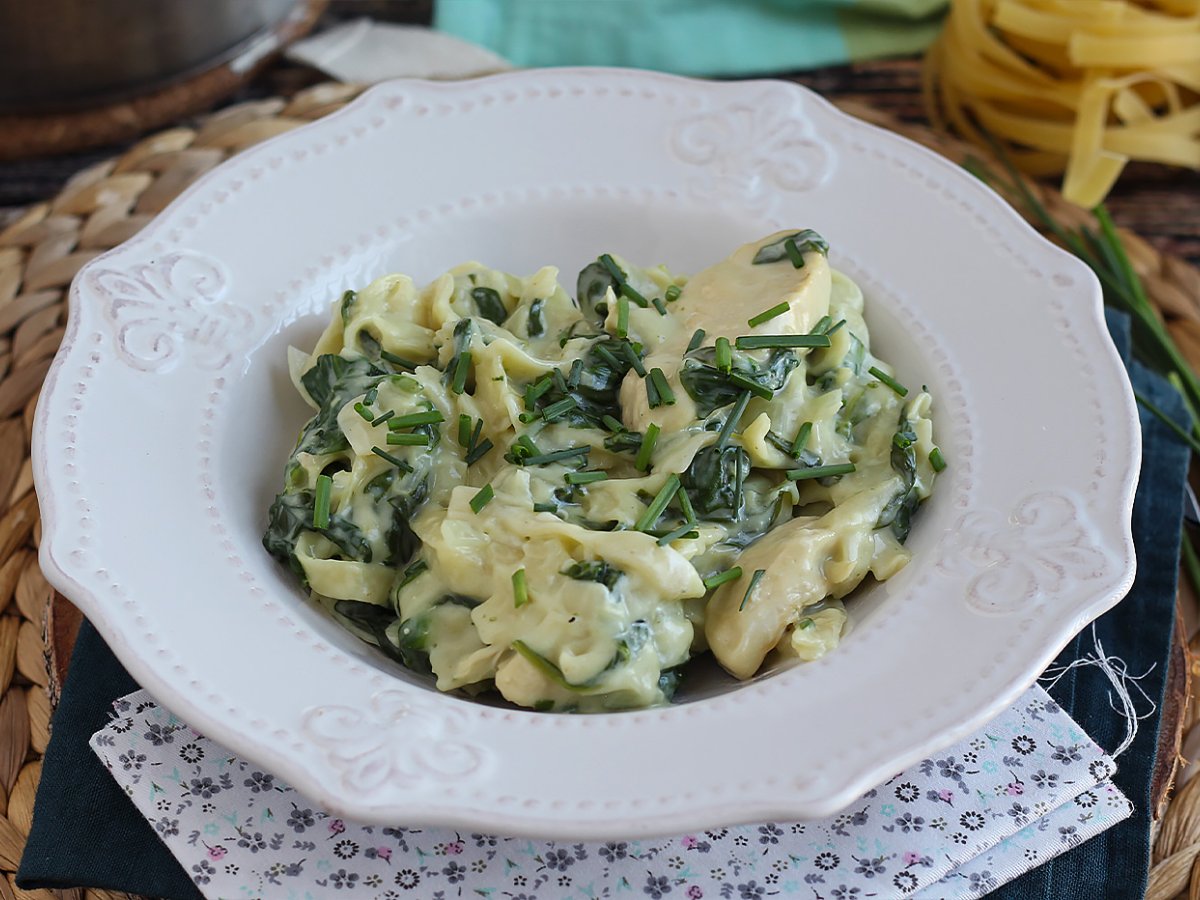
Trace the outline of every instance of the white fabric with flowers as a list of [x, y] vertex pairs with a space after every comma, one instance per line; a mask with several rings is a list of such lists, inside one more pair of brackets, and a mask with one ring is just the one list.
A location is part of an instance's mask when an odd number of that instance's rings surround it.
[[338, 897], [428, 900], [478, 896], [518, 900], [597, 900], [611, 897], [746, 900], [775, 897], [845, 900], [902, 897], [945, 898], [978, 897], [1131, 815], [1130, 803], [1109, 781], [1114, 763], [1040, 687], [1034, 687], [980, 732], [894, 777], [838, 816], [804, 823], [777, 822], [702, 831], [659, 840], [595, 842], [541, 841], [438, 829], [357, 825], [326, 813], [285, 784], [197, 733], [141, 691], [116, 701], [111, 723], [93, 736], [91, 746], [207, 898]]

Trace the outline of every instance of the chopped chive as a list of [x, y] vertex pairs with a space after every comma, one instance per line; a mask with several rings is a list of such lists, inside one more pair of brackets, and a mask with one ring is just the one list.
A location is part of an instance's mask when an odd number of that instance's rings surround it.
[[640, 377], [646, 377], [646, 370], [638, 354], [629, 342], [627, 341], [621, 343], [621, 352], [630, 363], [631, 367], [635, 370]]
[[893, 436], [892, 443], [895, 448], [901, 450], [905, 450], [912, 446], [913, 442], [913, 439], [908, 437], [902, 432], [896, 432]]
[[490, 439], [485, 438], [484, 440], [474, 445], [465, 458], [465, 463], [468, 467], [472, 465], [493, 449], [494, 445]]
[[525, 404], [527, 409], [532, 408], [538, 399], [549, 390], [554, 385], [550, 375], [546, 375], [526, 388], [525, 395]]
[[471, 448], [475, 447], [479, 440], [484, 422], [482, 418], [475, 421], [475, 424], [468, 445]]
[[797, 623], [796, 628], [798, 630], [808, 630], [815, 627], [815, 621], [810, 617], [806, 617]]
[[831, 336], [844, 326], [846, 323], [846, 319], [841, 319], [825, 332], [826, 336]]
[[566, 382], [569, 390], [573, 390], [577, 388], [583, 371], [583, 360], [578, 358], [573, 361]]
[[726, 446], [741, 417], [744, 413], [750, 398], [750, 391], [741, 394], [726, 418], [718, 435], [716, 446], [720, 449]]
[[657, 540], [658, 546], [664, 546], [676, 540], [684, 538], [699, 538], [699, 533], [694, 528], [694, 523], [689, 522], [661, 536]]
[[565, 477], [566, 483], [574, 485], [585, 485], [594, 482], [606, 480], [608, 476], [607, 472], [599, 470], [586, 470], [584, 471], [567, 473]]
[[436, 410], [429, 411], [409, 414], [395, 418], [389, 427], [392, 428], [401, 428], [442, 423], [444, 420], [443, 414]]
[[514, 596], [514, 605], [517, 609], [529, 602], [525, 569], [523, 568], [517, 570], [513, 573], [511, 578]]
[[471, 424], [471, 419], [469, 415], [460, 413], [458, 421], [458, 443], [465, 448], [470, 446]]
[[372, 420], [370, 424], [374, 427], [384, 423], [391, 419], [395, 414], [395, 410], [390, 410], [385, 413]]
[[787, 255], [795, 268], [799, 269], [804, 267], [805, 263], [801, 252], [793, 239], [790, 238], [784, 242], [784, 248]]
[[907, 395], [908, 389], [886, 373], [873, 366], [868, 369], [870, 374], [893, 390], [898, 396], [903, 397]]
[[673, 405], [677, 402], [675, 396], [667, 381], [666, 377], [661, 368], [654, 367], [649, 373], [649, 378], [653, 381], [659, 397], [660, 403], [667, 405]]
[[368, 422], [373, 422], [375, 415], [362, 401], [354, 403], [354, 409], [358, 414], [362, 418]]
[[313, 516], [313, 526], [318, 529], [323, 529], [328, 527], [330, 519], [330, 504], [332, 481], [331, 477], [323, 474], [316, 477], [315, 498]]
[[823, 315], [817, 322], [811, 330], [811, 333], [816, 334], [824, 334], [832, 323], [832, 318], [828, 315]]
[[827, 334], [811, 334], [775, 335], [761, 335], [741, 336], [736, 339], [736, 347], [741, 350], [747, 350], [771, 348], [826, 348], [832, 344]]
[[715, 363], [718, 370], [725, 374], [729, 374], [732, 366], [732, 357], [730, 344], [727, 338], [723, 337], [718, 337], [715, 344]]
[[542, 415], [546, 421], [552, 421], [562, 415], [576, 408], [578, 404], [574, 397], [569, 396], [564, 399], [548, 405], [542, 409]]
[[842, 463], [787, 470], [785, 475], [789, 480], [796, 481], [843, 475], [854, 472], [856, 468], [853, 463]]
[[494, 498], [494, 489], [489, 482], [481, 488], [468, 503], [475, 514], [479, 514], [482, 509]]
[[784, 301], [754, 316], [748, 320], [748, 325], [754, 327], [776, 318], [787, 312], [790, 308], [788, 303]]
[[675, 284], [671, 284], [666, 288], [665, 295], [666, 302], [673, 302], [678, 299], [681, 293], [681, 288]]
[[765, 400], [769, 400], [773, 398], [774, 392], [769, 388], [764, 385], [737, 373], [733, 373], [728, 376], [731, 383], [748, 391], [760, 398]]
[[743, 571], [739, 565], [732, 568], [708, 577], [703, 580], [703, 584], [707, 590], [711, 590], [728, 582], [733, 581], [741, 577]]
[[649, 408], [656, 408], [661, 405], [661, 401], [656, 382], [652, 379], [648, 377], [644, 379], [644, 383], [647, 395], [647, 400]]
[[461, 395], [464, 391], [471, 361], [471, 351], [465, 350], [458, 355], [451, 385], [451, 391], [457, 395]]
[[419, 364], [415, 362], [385, 350], [380, 350], [380, 357], [384, 360], [398, 366], [412, 370], [416, 368]]
[[680, 507], [688, 524], [695, 525], [696, 521], [696, 515], [686, 488], [680, 490], [677, 494], [679, 501]]
[[934, 471], [939, 472], [943, 471], [948, 466], [939, 447], [934, 447], [929, 454], [929, 461]]
[[753, 574], [749, 585], [738, 608], [739, 612], [744, 609], [752, 594], [762, 579], [765, 575], [765, 569], [757, 569]]
[[429, 438], [427, 434], [419, 433], [391, 432], [386, 436], [386, 444], [394, 446], [427, 446], [429, 442]]
[[692, 336], [687, 347], [687, 352], [691, 352], [699, 348], [702, 344], [706, 333], [704, 329], [697, 329]]
[[422, 559], [418, 559], [404, 569], [404, 578], [397, 587], [397, 592], [405, 587], [426, 571], [428, 570], [428, 563]]
[[650, 424], [647, 428], [635, 460], [635, 468], [640, 471], [648, 471], [650, 462], [657, 439], [660, 432], [660, 427], [656, 424]]
[[411, 472], [412, 468], [408, 463], [379, 447], [372, 447], [372, 453], [380, 457], [406, 472]]
[[805, 449], [814, 424], [810, 421], [805, 421], [799, 428], [790, 448], [789, 453], [793, 458], [799, 457], [800, 453]]
[[665, 303], [661, 298], [655, 297], [651, 302], [661, 316], [667, 316], [667, 309]]
[[536, 410], [531, 412], [523, 412], [518, 415], [519, 421], [525, 424], [528, 424], [536, 420], [541, 417], [541, 410]]
[[516, 438], [515, 443], [525, 450], [527, 456], [540, 454], [540, 451], [528, 435], [522, 434]]
[[650, 305], [646, 298], [636, 290], [626, 281], [621, 284], [621, 290], [622, 294], [637, 303], [639, 307], [646, 308]]
[[622, 422], [621, 422], [609, 414], [604, 414], [601, 420], [602, 424], [612, 432], [616, 434], [625, 430]]
[[606, 253], [600, 256], [598, 260], [607, 270], [609, 273], [619, 284], [624, 283], [626, 276], [625, 272], [617, 265], [610, 254]]
[[626, 337], [628, 333], [629, 315], [629, 300], [623, 296], [618, 298], [617, 305], [617, 317], [616, 332], [618, 336], [622, 338]]
[[594, 348], [595, 352], [614, 370], [620, 370], [621, 364], [613, 354], [606, 348], [597, 344]]
[[524, 461], [526, 465], [543, 465], [587, 455], [592, 448], [584, 445], [560, 450], [530, 455]]
[[555, 513], [557, 510], [557, 504], [548, 502], [543, 503], [538, 502], [533, 504], [533, 510], [536, 512], [546, 512]]
[[366, 406], [371, 406], [376, 402], [378, 395], [378, 386], [376, 385], [366, 391], [363, 401]]
[[550, 375], [553, 384], [561, 393], [566, 394], [569, 389], [565, 378], [560, 369], [556, 368], [551, 370]]
[[681, 484], [678, 475], [672, 473], [649, 505], [635, 524], [634, 529], [644, 532], [650, 529], [662, 514], [671, 500], [679, 489]]

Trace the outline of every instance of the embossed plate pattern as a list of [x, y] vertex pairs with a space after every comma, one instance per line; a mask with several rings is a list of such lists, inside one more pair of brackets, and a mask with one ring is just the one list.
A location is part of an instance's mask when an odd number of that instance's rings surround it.
[[[362, 820], [586, 838], [633, 837], [751, 820], [827, 815], [894, 772], [976, 728], [1028, 684], [1070, 636], [1125, 594], [1134, 569], [1129, 520], [1140, 449], [1132, 395], [1103, 326], [1098, 287], [1084, 266], [1045, 242], [985, 187], [930, 151], [843, 115], [805, 89], [777, 82], [708, 83], [632, 71], [541, 70], [452, 85], [400, 81], [375, 88], [342, 112], [247, 151], [202, 179], [133, 240], [87, 265], [72, 287], [69, 332], [44, 388], [35, 424], [35, 474], [45, 522], [40, 558], [50, 580], [84, 609], [131, 672], [168, 707], [238, 753], [270, 768], [327, 807]], [[864, 286], [873, 341], [907, 384], [928, 384], [936, 400], [936, 437], [950, 463], [910, 536], [913, 564], [887, 583], [868, 587], [850, 604], [852, 627], [841, 649], [819, 662], [771, 673], [740, 687], [702, 678], [670, 709], [592, 716], [555, 716], [484, 705], [435, 693], [318, 614], [259, 545], [266, 510], [304, 412], [287, 382], [285, 346], [313, 341], [333, 297], [386, 271], [407, 271], [420, 281], [470, 257], [521, 273], [550, 261], [572, 275], [601, 250], [693, 272], [750, 238], [787, 226], [815, 227], [830, 240], [832, 261]]]

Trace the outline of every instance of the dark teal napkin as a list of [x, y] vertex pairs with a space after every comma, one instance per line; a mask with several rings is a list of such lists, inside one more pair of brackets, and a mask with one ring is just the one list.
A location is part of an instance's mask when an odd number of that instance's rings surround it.
[[[32, 828], [17, 878], [21, 888], [93, 886], [180, 900], [200, 897], [190, 879], [88, 747], [90, 736], [107, 722], [112, 701], [138, 688], [91, 626], [85, 623], [80, 633], [45, 757]], [[1139, 685], [1161, 708], [1174, 616], [1179, 535], [1182, 522], [1183, 490], [1189, 451], [1162, 422], [1142, 413], [1143, 464], [1134, 510], [1134, 538], [1138, 554], [1138, 576], [1128, 597], [1096, 623], [1095, 631], [1108, 653], [1122, 657], [1134, 673], [1155, 666]], [[1150, 784], [1156, 752], [1159, 720], [1157, 714], [1142, 720], [1134, 745], [1120, 757], [1116, 783], [1135, 805], [1133, 817], [1005, 886], [994, 895], [1001, 900], [1134, 900], [1143, 896], [1149, 867]], [[1124, 724], [1109, 706], [1109, 682], [1099, 671], [1090, 668], [1072, 670], [1050, 693], [1102, 747], [1112, 751], [1124, 737]], [[1128, 319], [1112, 313], [1108, 325], [1137, 389], [1180, 422], [1186, 421], [1181, 399], [1165, 381], [1130, 360]], [[1064, 664], [1094, 650], [1090, 628], [1065, 647], [1058, 661]]]

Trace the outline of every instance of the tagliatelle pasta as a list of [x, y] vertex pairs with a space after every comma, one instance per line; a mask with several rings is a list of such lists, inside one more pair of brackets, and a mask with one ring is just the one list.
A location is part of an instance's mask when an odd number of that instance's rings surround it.
[[811, 661], [837, 645], [847, 618], [841, 599], [870, 575], [884, 580], [906, 565], [909, 521], [945, 463], [933, 441], [930, 394], [903, 386], [870, 351], [861, 290], [828, 265], [824, 238], [808, 230], [769, 235], [688, 279], [605, 255], [580, 272], [574, 300], [559, 284], [553, 267], [523, 279], [468, 262], [419, 289], [404, 275], [388, 275], [342, 297], [312, 354], [292, 349], [289, 362], [296, 387], [315, 410], [287, 464], [284, 489], [272, 504], [264, 545], [304, 581], [313, 598], [349, 629], [410, 668], [433, 672], [440, 690], [496, 690], [513, 703], [544, 710], [583, 711], [650, 706], [669, 700], [684, 662], [708, 649], [736, 677], [750, 678], [772, 653]]
[[1031, 174], [1064, 174], [1062, 195], [1081, 206], [1093, 206], [1104, 199], [1127, 162], [1136, 159], [1200, 169], [1200, 0], [953, 0], [944, 30], [928, 52], [925, 69], [926, 98], [932, 118], [985, 145], [981, 128], [1005, 145], [1018, 166]]

